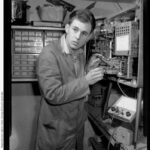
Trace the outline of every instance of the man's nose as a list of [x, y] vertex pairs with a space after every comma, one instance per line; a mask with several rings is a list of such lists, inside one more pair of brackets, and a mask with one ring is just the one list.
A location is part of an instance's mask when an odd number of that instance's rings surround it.
[[76, 34], [76, 38], [79, 39], [80, 39], [81, 35], [81, 32], [77, 32]]

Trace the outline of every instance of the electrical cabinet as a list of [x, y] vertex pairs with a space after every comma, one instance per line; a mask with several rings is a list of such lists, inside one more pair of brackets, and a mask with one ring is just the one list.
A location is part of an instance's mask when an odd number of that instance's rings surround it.
[[[136, 112], [136, 114], [134, 110], [134, 128], [133, 132], [128, 131], [124, 128], [120, 127], [115, 135], [112, 129], [110, 129], [102, 118], [98, 118], [98, 113], [101, 113], [100, 108], [95, 108], [90, 105], [88, 105], [89, 114], [89, 118], [95, 125], [105, 136], [111, 144], [115, 145], [116, 139], [112, 136], [122, 137], [126, 134], [129, 138], [127, 139], [123, 138], [123, 142], [127, 142], [128, 145], [132, 144], [136, 146], [137, 142], [139, 125], [140, 121], [142, 100], [143, 98], [143, 3], [141, 0], [135, 7], [119, 13], [113, 16], [102, 21], [103, 26], [97, 27], [94, 39], [90, 41], [87, 45], [88, 52], [86, 57], [90, 57], [93, 53], [99, 53], [106, 58], [102, 60], [100, 66], [104, 67], [107, 72], [105, 72], [105, 80], [107, 80], [108, 85], [107, 92], [107, 96], [105, 97], [104, 116], [107, 112], [110, 116], [110, 112], [114, 112], [112, 116], [115, 115], [119, 117], [116, 117], [119, 121], [131, 123], [133, 120], [131, 122], [122, 118], [128, 118], [129, 113], [127, 109], [119, 109], [119, 101], [113, 105], [108, 106], [109, 101], [111, 96], [111, 92], [114, 88], [114, 85], [117, 85], [121, 89], [120, 92], [122, 95], [126, 94], [122, 91], [129, 89], [129, 93], [134, 90], [134, 97], [136, 101], [134, 101]], [[128, 20], [128, 15], [130, 16], [131, 13], [134, 14], [134, 20]], [[114, 69], [113, 65], [117, 71], [114, 74]], [[107, 22], [108, 22], [113, 26], [108, 26]], [[136, 15], [138, 10], [139, 13], [140, 11], [139, 16]], [[117, 105], [113, 111], [113, 109], [115, 105]], [[124, 114], [123, 110], [127, 111]], [[128, 140], [131, 138], [133, 140]], [[127, 149], [130, 147], [126, 147]], [[120, 134], [123, 133], [124, 135]]]

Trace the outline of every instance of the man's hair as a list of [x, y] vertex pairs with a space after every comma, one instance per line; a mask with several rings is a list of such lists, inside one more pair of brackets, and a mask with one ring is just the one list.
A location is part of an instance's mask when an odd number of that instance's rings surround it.
[[71, 24], [75, 18], [76, 19], [77, 19], [84, 23], [90, 23], [91, 25], [91, 33], [95, 28], [95, 24], [96, 26], [95, 19], [95, 18], [92, 12], [87, 9], [78, 9], [80, 10], [76, 10], [71, 13], [69, 17], [68, 24]]

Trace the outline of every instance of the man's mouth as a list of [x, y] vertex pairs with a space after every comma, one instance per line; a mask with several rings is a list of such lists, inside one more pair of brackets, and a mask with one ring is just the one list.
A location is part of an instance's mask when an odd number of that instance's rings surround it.
[[72, 41], [73, 45], [78, 46], [80, 44], [78, 42], [74, 41], [73, 42]]

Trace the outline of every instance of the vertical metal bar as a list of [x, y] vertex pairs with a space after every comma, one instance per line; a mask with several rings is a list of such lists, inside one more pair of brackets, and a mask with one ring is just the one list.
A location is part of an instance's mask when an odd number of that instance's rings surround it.
[[139, 58], [138, 63], [138, 78], [137, 80], [138, 84], [137, 82], [138, 86], [137, 101], [136, 117], [135, 128], [134, 139], [135, 149], [137, 145], [138, 130], [139, 128], [140, 115], [141, 107], [142, 96], [143, 90], [143, 1], [138, 1], [136, 2], [140, 4], [137, 4], [140, 6], [139, 11], [140, 15], [138, 17], [140, 22], [139, 35], [139, 51], [138, 60]]
[[139, 23], [140, 21], [139, 26], [139, 46], [138, 61], [138, 70], [137, 81], [138, 87], [143, 87], [143, 1], [141, 0], [139, 4], [140, 8], [139, 6], [139, 10], [136, 11], [139, 11], [139, 17], [138, 15], [139, 19]]
[[109, 85], [107, 93], [106, 100], [104, 107], [103, 116], [103, 120], [105, 118], [106, 108], [107, 110], [109, 100], [112, 87], [112, 81], [109, 81]]
[[137, 97], [137, 103], [136, 112], [137, 110], [136, 114], [136, 118], [135, 127], [134, 140], [135, 147], [136, 147], [138, 134], [138, 130], [139, 126], [140, 116], [141, 104], [142, 96], [143, 88], [139, 88], [138, 90]]

